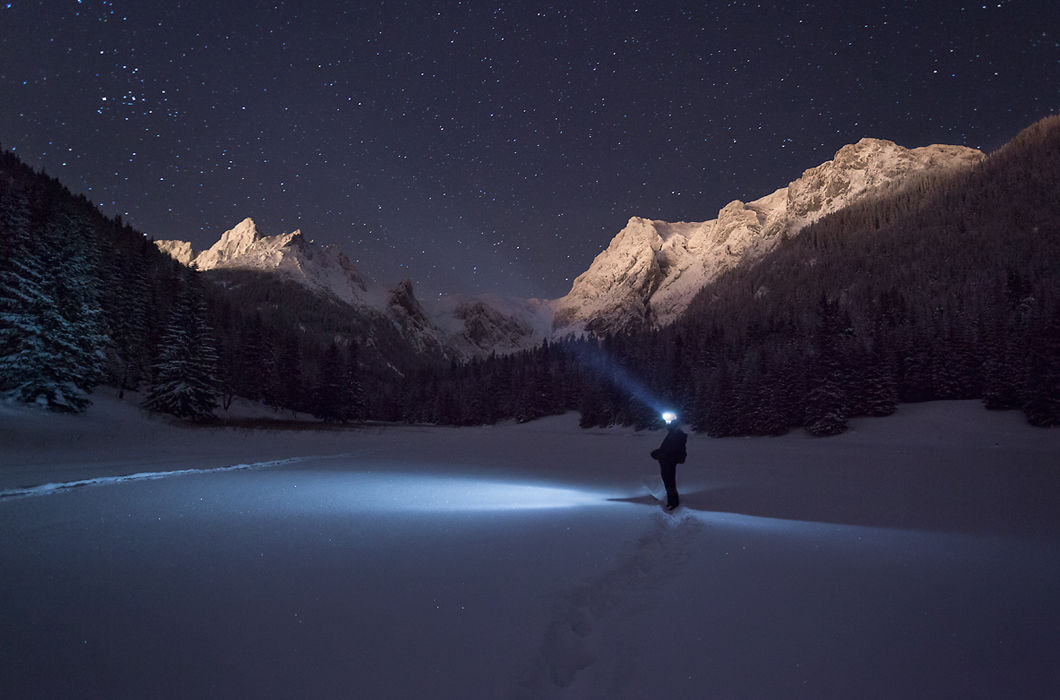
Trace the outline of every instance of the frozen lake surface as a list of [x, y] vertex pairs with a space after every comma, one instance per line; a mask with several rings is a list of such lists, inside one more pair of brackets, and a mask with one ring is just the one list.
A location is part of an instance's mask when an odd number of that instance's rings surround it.
[[102, 395], [88, 416], [54, 416], [9, 406], [0, 408], [0, 697], [522, 698], [644, 698], [1057, 697], [1060, 680], [1060, 431], [1028, 428], [1017, 413], [987, 413], [973, 401], [907, 405], [891, 418], [857, 421], [849, 434], [823, 440], [795, 434], [779, 438], [713, 440], [693, 435], [678, 475], [684, 506], [667, 515], [647, 492], [656, 472], [648, 454], [663, 434], [622, 429], [581, 431], [573, 414], [520, 425], [464, 429], [403, 427], [281, 432], [181, 428], [143, 417], [132, 407]]

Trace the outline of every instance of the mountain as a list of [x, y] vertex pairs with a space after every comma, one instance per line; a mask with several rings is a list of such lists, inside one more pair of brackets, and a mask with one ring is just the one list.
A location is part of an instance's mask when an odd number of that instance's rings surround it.
[[[329, 420], [379, 420], [467, 424], [532, 418], [577, 408], [586, 427], [619, 423], [650, 427], [657, 419], [656, 406], [677, 407], [689, 425], [714, 435], [777, 434], [799, 425], [820, 436], [841, 431], [850, 416], [887, 414], [898, 402], [980, 398], [989, 409], [1020, 408], [1036, 426], [1060, 423], [1060, 115], [1038, 121], [985, 159], [975, 151], [940, 146], [906, 150], [883, 141], [861, 141], [766, 198], [727, 206], [709, 223], [672, 223], [634, 218], [565, 297], [556, 302], [468, 296], [421, 304], [407, 279], [390, 290], [372, 283], [335, 250], [304, 239], [299, 232], [263, 237], [251, 221], [243, 221], [203, 252], [184, 242], [155, 242], [5, 151], [0, 154], [0, 313], [0, 397], [67, 411], [82, 410], [92, 387], [102, 382], [129, 391], [188, 386], [188, 378], [211, 380], [225, 407], [236, 395]], [[162, 372], [203, 321], [212, 331], [191, 338], [203, 360], [172, 382]], [[604, 338], [562, 338], [578, 328], [641, 330]], [[553, 309], [588, 289], [596, 316], [568, 302], [566, 321]], [[680, 312], [680, 318], [658, 329], [651, 326]]]
[[344, 253], [331, 246], [319, 246], [305, 239], [300, 230], [273, 236], [263, 236], [252, 219], [246, 218], [233, 228], [223, 233], [218, 241], [206, 250], [196, 253], [188, 242], [169, 240], [155, 241], [158, 248], [186, 266], [202, 271], [221, 269], [240, 270], [270, 270], [307, 286], [332, 295], [340, 301], [358, 305], [367, 303], [367, 283]]
[[590, 332], [598, 334], [658, 327], [671, 323], [685, 310], [694, 296], [723, 271], [754, 261], [775, 249], [780, 241], [798, 234], [807, 226], [850, 205], [898, 187], [914, 173], [969, 168], [985, 158], [979, 150], [957, 146], [937, 145], [908, 149], [886, 140], [867, 138], [839, 150], [833, 159], [804, 172], [801, 177], [769, 195], [748, 203], [733, 201], [721, 209], [715, 219], [694, 223], [674, 223], [633, 217], [584, 273], [575, 279], [569, 294], [555, 301], [554, 334], [559, 336]]
[[416, 299], [408, 279], [391, 290], [371, 284], [339, 249], [307, 241], [300, 231], [264, 237], [248, 217], [224, 234], [207, 250], [197, 252], [185, 241], [156, 241], [158, 248], [185, 265], [202, 271], [247, 270], [273, 272], [353, 307], [355, 313], [386, 317], [414, 349], [432, 349], [446, 357], [460, 359], [532, 348], [546, 338], [554, 339], [588, 332], [597, 335], [659, 327], [673, 322], [683, 313], [697, 293], [726, 270], [758, 260], [775, 249], [780, 241], [799, 234], [805, 227], [848, 206], [902, 186], [914, 174], [968, 168], [984, 159], [980, 151], [959, 146], [937, 145], [908, 149], [886, 140], [866, 138], [840, 149], [831, 160], [805, 171], [801, 177], [770, 194], [748, 203], [736, 200], [722, 208], [715, 219], [701, 222], [669, 222], [633, 217], [574, 284], [568, 294], [556, 300], [519, 300], [490, 295], [445, 297], [427, 307]]
[[[154, 241], [158, 249], [190, 268], [209, 273], [227, 285], [251, 283], [246, 275], [232, 275], [236, 272], [275, 274], [349, 307], [350, 315], [362, 318], [361, 326], [369, 330], [373, 324], [386, 323], [399, 333], [405, 344], [416, 352], [445, 358], [466, 359], [495, 351], [511, 352], [535, 345], [548, 335], [552, 309], [547, 302], [536, 300], [513, 300], [486, 295], [478, 297], [453, 297], [427, 308], [415, 296], [412, 282], [406, 278], [391, 289], [369, 282], [343, 253], [332, 246], [322, 246], [306, 239], [299, 230], [271, 236], [261, 235], [253, 219], [246, 218], [219, 238], [210, 248], [196, 253], [189, 242], [176, 240]], [[366, 330], [368, 343], [378, 339], [379, 334]]]
[[448, 329], [448, 336], [464, 356], [480, 356], [495, 352], [503, 354], [521, 350], [538, 345], [550, 336], [554, 311], [550, 301], [538, 299], [521, 299], [486, 294], [473, 296], [447, 296], [438, 300], [436, 322], [440, 327]]
[[[495, 421], [502, 417], [525, 420], [563, 410], [578, 409], [582, 427], [659, 425], [659, 411], [673, 408], [691, 428], [714, 436], [779, 435], [799, 426], [817, 437], [842, 433], [851, 417], [889, 415], [899, 403], [979, 398], [988, 409], [1020, 409], [1034, 426], [1060, 426], [1060, 173], [1060, 118], [1057, 114], [1027, 128], [1005, 146], [969, 167], [939, 167], [943, 160], [879, 185], [879, 196], [867, 196], [800, 229], [798, 235], [779, 235], [773, 250], [729, 267], [701, 289], [678, 320], [665, 326], [603, 337], [571, 337], [517, 356], [450, 368], [435, 384], [437, 389], [419, 400], [436, 410], [421, 419], [457, 424]], [[651, 259], [661, 280], [668, 281], [661, 253], [695, 226], [636, 221], [612, 246], [619, 253], [640, 235], [662, 238]], [[828, 189], [819, 182], [800, 196], [796, 187], [783, 194], [786, 200], [808, 205], [783, 210], [795, 220], [827, 206]], [[820, 193], [820, 205], [805, 193]]]

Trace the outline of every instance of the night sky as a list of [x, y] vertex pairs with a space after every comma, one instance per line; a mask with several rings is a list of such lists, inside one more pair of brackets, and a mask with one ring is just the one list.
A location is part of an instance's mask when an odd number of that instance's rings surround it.
[[368, 276], [387, 283], [411, 276], [419, 296], [458, 291], [498, 291], [521, 296], [560, 297], [632, 215], [676, 221], [711, 219], [726, 202], [766, 195], [865, 135], [911, 147], [941, 142], [994, 150], [1030, 123], [1060, 108], [1060, 11], [1055, 1], [862, 3], [598, 1], [560, 3], [263, 1], [0, 0], [0, 144], [156, 239], [180, 238], [202, 249], [248, 215], [266, 236], [300, 228], [308, 238], [340, 245]]

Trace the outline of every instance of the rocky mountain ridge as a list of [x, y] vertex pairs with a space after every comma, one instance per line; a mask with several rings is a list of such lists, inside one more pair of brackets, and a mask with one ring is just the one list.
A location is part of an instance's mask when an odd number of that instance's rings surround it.
[[202, 271], [218, 269], [242, 269], [274, 271], [309, 287], [329, 293], [341, 301], [356, 305], [369, 304], [367, 283], [345, 254], [333, 246], [321, 246], [305, 239], [300, 230], [272, 236], [261, 235], [252, 219], [246, 218], [221, 236], [209, 249], [196, 253], [188, 242], [171, 240], [154, 241], [157, 247], [188, 267]]
[[189, 242], [176, 240], [155, 240], [156, 246], [182, 264], [202, 272], [236, 270], [275, 273], [351, 307], [351, 312], [371, 322], [384, 322], [393, 326], [410, 346], [420, 351], [436, 351], [443, 356], [462, 359], [495, 351], [512, 352], [540, 342], [548, 332], [551, 312], [542, 320], [540, 310], [548, 304], [534, 300], [505, 300], [498, 297], [455, 297], [427, 309], [415, 295], [412, 282], [406, 279], [390, 289], [368, 282], [345, 254], [333, 246], [322, 246], [304, 238], [300, 230], [271, 236], [261, 235], [253, 219], [246, 218], [219, 238], [210, 248], [196, 253]]
[[585, 272], [576, 278], [568, 295], [554, 300], [516, 300], [487, 295], [445, 298], [427, 308], [416, 297], [408, 279], [388, 291], [369, 282], [339, 249], [307, 241], [299, 231], [264, 237], [249, 217], [224, 233], [209, 249], [197, 252], [185, 241], [155, 241], [158, 248], [189, 267], [203, 271], [231, 269], [273, 271], [351, 306], [356, 313], [385, 317], [415, 347], [441, 348], [444, 355], [460, 358], [515, 351], [539, 344], [542, 339], [589, 333], [600, 334], [664, 326], [677, 319], [700, 290], [727, 269], [759, 259], [815, 221], [922, 172], [972, 167], [986, 157], [978, 150], [959, 146], [937, 145], [908, 149], [886, 140], [866, 138], [838, 150], [833, 159], [809, 169], [786, 186], [751, 202], [733, 201], [722, 208], [715, 219], [701, 222], [669, 222], [633, 216]]
[[971, 167], [986, 157], [978, 150], [958, 146], [934, 145], [909, 150], [890, 141], [868, 138], [840, 149], [832, 160], [805, 171], [800, 178], [768, 195], [748, 203], [736, 200], [722, 208], [715, 219], [702, 222], [669, 222], [633, 217], [584, 273], [575, 279], [569, 294], [555, 301], [554, 335], [570, 335], [587, 331], [599, 334], [667, 325], [682, 313], [696, 293], [726, 269], [751, 262], [772, 251], [786, 237], [795, 235], [808, 225], [919, 171]]

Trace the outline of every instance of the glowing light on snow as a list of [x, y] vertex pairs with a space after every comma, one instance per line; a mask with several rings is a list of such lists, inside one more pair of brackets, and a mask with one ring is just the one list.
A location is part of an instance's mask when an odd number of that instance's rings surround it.
[[675, 412], [669, 411], [664, 411], [661, 415], [662, 419], [668, 424], [669, 424], [676, 420], [677, 416]]
[[[315, 511], [416, 512], [437, 513], [518, 511], [565, 508], [604, 504], [615, 494], [599, 493], [540, 482], [532, 483], [465, 476], [448, 477], [385, 471], [321, 471], [287, 472], [275, 471], [261, 476], [250, 488], [264, 488], [269, 495], [268, 501], [276, 510]], [[227, 472], [249, 471], [301, 462], [300, 457], [266, 462], [207, 469], [187, 469], [99, 478], [5, 490], [0, 490], [0, 499], [57, 494], [88, 486], [117, 486], [132, 482], [165, 479], [193, 475], [218, 477]]]
[[572, 488], [536, 483], [526, 483], [467, 477], [439, 477], [404, 474], [381, 473], [365, 474], [348, 475], [350, 503], [356, 509], [425, 512], [489, 512], [564, 508], [605, 504], [608, 496]]

